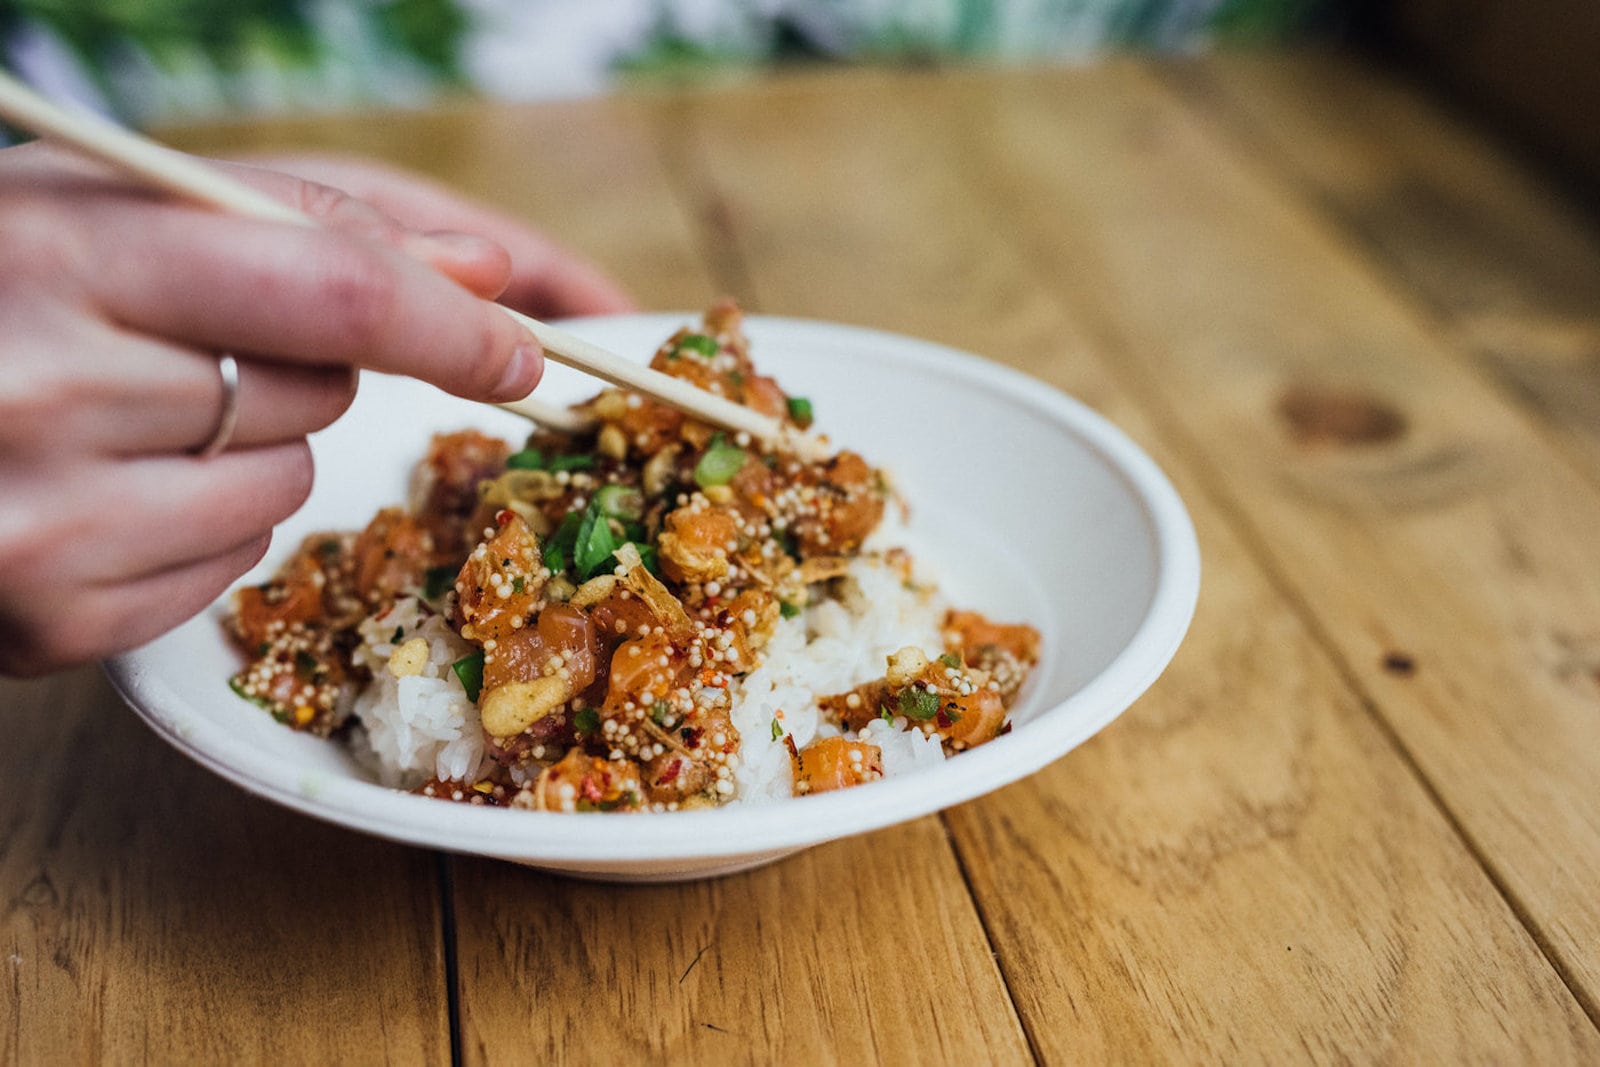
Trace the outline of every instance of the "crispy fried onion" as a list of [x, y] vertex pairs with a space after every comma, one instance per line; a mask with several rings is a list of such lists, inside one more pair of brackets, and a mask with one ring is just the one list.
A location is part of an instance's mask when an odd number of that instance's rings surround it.
[[626, 586], [646, 604], [663, 627], [670, 640], [678, 647], [686, 647], [695, 635], [694, 626], [681, 603], [662, 582], [647, 570], [636, 546], [630, 542], [617, 549], [615, 556], [625, 569], [622, 579]]

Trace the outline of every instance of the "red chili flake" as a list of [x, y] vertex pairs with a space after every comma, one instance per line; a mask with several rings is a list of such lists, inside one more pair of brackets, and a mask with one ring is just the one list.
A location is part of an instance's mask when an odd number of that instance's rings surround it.
[[953, 721], [945, 711], [941, 710], [936, 714], [935, 721], [938, 727], [942, 729], [947, 729], [953, 725]]
[[674, 757], [663, 769], [657, 780], [661, 783], [669, 783], [675, 780], [679, 775], [683, 762], [681, 758]]
[[503, 508], [495, 513], [495, 520], [498, 526], [505, 526], [515, 517], [516, 513], [512, 510]]

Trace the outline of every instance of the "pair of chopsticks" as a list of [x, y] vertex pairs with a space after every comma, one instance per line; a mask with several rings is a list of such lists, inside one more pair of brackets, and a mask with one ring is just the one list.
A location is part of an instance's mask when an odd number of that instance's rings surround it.
[[[168, 148], [95, 115], [61, 108], [0, 70], [0, 117], [17, 127], [70, 146], [108, 164], [151, 187], [235, 215], [317, 228], [317, 220], [265, 195], [197, 159]], [[497, 304], [493, 305], [528, 329], [539, 341], [549, 359], [671, 405], [702, 420], [815, 460], [826, 452], [814, 436], [799, 433], [775, 419], [624, 358], [564, 330]], [[591, 424], [571, 411], [530, 399], [499, 405], [554, 429], [573, 431]]]

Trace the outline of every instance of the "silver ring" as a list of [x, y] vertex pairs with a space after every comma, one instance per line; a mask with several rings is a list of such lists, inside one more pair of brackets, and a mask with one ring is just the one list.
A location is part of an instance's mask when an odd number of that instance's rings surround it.
[[193, 453], [204, 460], [218, 455], [228, 447], [237, 425], [239, 410], [240, 377], [238, 363], [233, 355], [224, 353], [217, 360], [223, 388], [222, 403], [216, 427], [209, 440]]

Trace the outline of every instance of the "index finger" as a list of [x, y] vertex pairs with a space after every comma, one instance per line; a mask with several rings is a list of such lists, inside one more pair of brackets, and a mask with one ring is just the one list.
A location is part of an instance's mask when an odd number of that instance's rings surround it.
[[336, 186], [376, 206], [407, 225], [429, 230], [448, 230], [492, 236], [511, 256], [511, 276], [500, 301], [537, 316], [606, 314], [636, 310], [630, 296], [600, 268], [507, 213], [474, 201], [428, 179], [372, 161], [319, 155], [278, 155], [262, 157], [263, 164]]
[[117, 323], [191, 345], [315, 365], [345, 364], [416, 377], [465, 398], [497, 401], [524, 397], [538, 383], [543, 363], [538, 341], [502, 310], [393, 248], [348, 234], [223, 216], [174, 204], [108, 198], [86, 202], [73, 216], [84, 261], [74, 271], [100, 309]]

